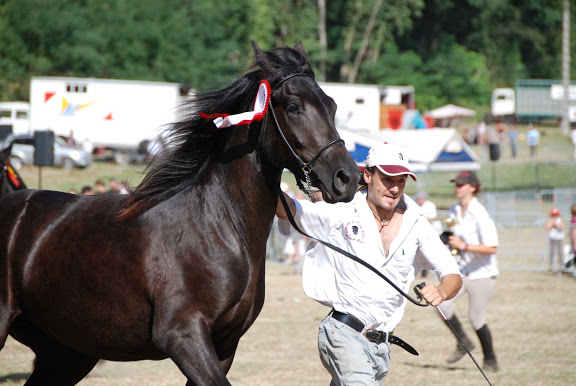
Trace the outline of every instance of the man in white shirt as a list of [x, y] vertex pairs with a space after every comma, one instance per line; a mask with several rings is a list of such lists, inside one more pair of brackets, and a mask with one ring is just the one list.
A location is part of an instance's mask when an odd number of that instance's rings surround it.
[[[416, 179], [403, 152], [393, 145], [384, 144], [370, 150], [363, 173], [365, 189], [357, 193], [350, 203], [328, 204], [324, 202], [313, 203], [306, 200], [294, 200], [285, 195], [298, 227], [311, 236], [332, 244], [364, 260], [407, 293], [415, 276], [423, 266], [435, 271], [440, 279], [439, 286], [428, 285], [420, 290], [426, 303], [435, 306], [455, 295], [463, 284], [457, 264], [415, 202], [403, 193], [408, 177]], [[407, 300], [388, 283], [359, 263], [319, 243], [312, 243], [305, 256], [303, 272], [303, 284], [305, 295], [333, 309], [320, 325], [318, 343], [322, 363], [332, 376], [332, 384], [381, 384], [388, 372], [390, 361], [390, 343], [411, 347], [391, 334], [403, 316]], [[282, 233], [289, 234], [290, 228], [285, 210], [279, 200], [277, 212]]]

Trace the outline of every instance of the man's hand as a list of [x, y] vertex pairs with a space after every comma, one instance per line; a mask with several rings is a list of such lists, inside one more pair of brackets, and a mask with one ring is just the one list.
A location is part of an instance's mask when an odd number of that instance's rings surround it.
[[420, 292], [425, 301], [430, 305], [436, 307], [445, 300], [453, 298], [458, 293], [462, 286], [462, 277], [458, 274], [448, 274], [442, 278], [441, 283], [437, 287], [430, 284], [420, 289]]
[[420, 292], [426, 302], [430, 305], [435, 307], [436, 306], [446, 299], [446, 294], [441, 292], [438, 288], [431, 284], [429, 284], [424, 287], [420, 289]]

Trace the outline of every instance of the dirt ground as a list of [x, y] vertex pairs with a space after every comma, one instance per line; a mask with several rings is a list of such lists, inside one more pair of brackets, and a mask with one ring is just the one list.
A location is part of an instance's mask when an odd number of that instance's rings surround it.
[[[487, 374], [493, 385], [573, 385], [576, 378], [576, 306], [574, 299], [576, 280], [570, 276], [544, 272], [520, 272], [504, 271], [499, 277], [495, 295], [488, 310], [488, 318], [501, 368], [500, 372]], [[261, 314], [253, 326], [241, 340], [234, 363], [228, 377], [233, 385], [328, 385], [330, 379], [318, 359], [316, 341], [318, 323], [330, 310], [305, 297], [301, 288], [301, 277], [294, 274], [291, 266], [271, 263], [267, 268], [267, 298]], [[455, 347], [455, 339], [431, 307], [422, 308], [409, 304], [404, 318], [395, 332], [419, 351], [421, 356], [415, 357], [396, 346], [392, 346], [392, 366], [385, 384], [402, 385], [424, 384], [485, 385], [486, 381], [468, 356], [451, 366], [444, 361]], [[129, 363], [102, 362], [79, 385], [185, 385], [185, 378], [170, 360], [156, 362], [148, 361]], [[22, 385], [30, 374], [33, 355], [29, 349], [9, 338], [0, 355], [0, 385]], [[457, 311], [468, 332], [476, 339], [466, 317], [466, 298], [457, 302]], [[481, 350], [477, 349], [472, 352], [478, 363], [482, 363]]]

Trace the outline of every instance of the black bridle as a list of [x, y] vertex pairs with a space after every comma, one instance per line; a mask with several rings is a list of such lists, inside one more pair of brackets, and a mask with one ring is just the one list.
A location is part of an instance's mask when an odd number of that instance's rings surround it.
[[[310, 198], [313, 199], [312, 193], [315, 191], [310, 188], [312, 186], [310, 176], [310, 174], [315, 163], [328, 148], [333, 145], [340, 142], [344, 143], [344, 140], [340, 138], [334, 140], [325, 145], [308, 163], [304, 162], [300, 156], [298, 156], [286, 138], [283, 132], [275, 114], [271, 99], [270, 97], [269, 108], [273, 122], [279, 133], [281, 138], [292, 154], [298, 164], [304, 175], [305, 181], [307, 188], [304, 188], [301, 183], [300, 179], [296, 178], [300, 189], [307, 193]], [[313, 74], [303, 73], [295, 73], [284, 76], [274, 83], [274, 90], [291, 78], [299, 76], [306, 76], [314, 79]]]

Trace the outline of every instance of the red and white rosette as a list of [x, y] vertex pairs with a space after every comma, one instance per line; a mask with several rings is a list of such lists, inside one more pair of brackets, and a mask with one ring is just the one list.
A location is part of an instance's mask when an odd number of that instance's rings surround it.
[[219, 129], [235, 125], [247, 125], [254, 121], [259, 121], [263, 119], [269, 105], [271, 91], [270, 90], [270, 86], [267, 80], [262, 80], [259, 85], [258, 91], [256, 97], [253, 111], [232, 115], [224, 113], [207, 114], [200, 112], [201, 117], [208, 119], [212, 119], [217, 129]]

